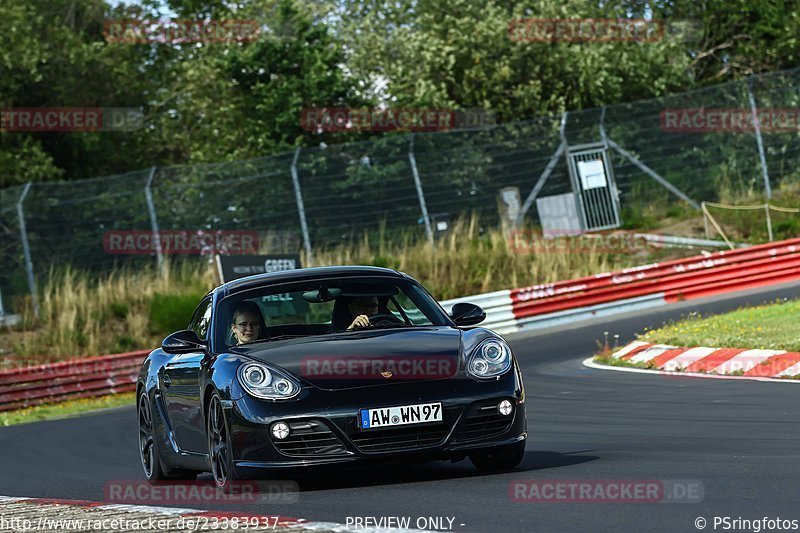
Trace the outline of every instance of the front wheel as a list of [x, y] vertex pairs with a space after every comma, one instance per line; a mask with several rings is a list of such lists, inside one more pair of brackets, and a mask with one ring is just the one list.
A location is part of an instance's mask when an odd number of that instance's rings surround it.
[[156, 482], [171, 479], [171, 480], [182, 479], [188, 480], [196, 478], [197, 472], [166, 468], [163, 464], [160, 455], [154, 427], [151, 404], [145, 391], [140, 394], [137, 406], [137, 411], [139, 430], [139, 447], [141, 463], [148, 482]]
[[510, 470], [518, 466], [524, 457], [525, 445], [525, 441], [513, 444], [491, 448], [470, 454], [470, 459], [476, 468], [482, 471], [497, 471]]
[[238, 478], [233, 462], [233, 457], [229, 432], [219, 395], [214, 393], [209, 403], [207, 422], [207, 433], [209, 444], [209, 456], [212, 472], [216, 485], [227, 491]]

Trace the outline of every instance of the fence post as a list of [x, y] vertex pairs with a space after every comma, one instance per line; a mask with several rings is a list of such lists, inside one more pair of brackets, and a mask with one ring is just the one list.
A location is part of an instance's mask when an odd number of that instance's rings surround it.
[[769, 242], [773, 242], [773, 233], [770, 214], [770, 207], [769, 202], [765, 204], [766, 217], [768, 236]]
[[154, 241], [156, 250], [157, 264], [162, 278], [165, 274], [164, 259], [160, 239], [160, 232], [155, 209], [153, 199], [151, 188], [152, 182], [154, 178], [156, 170], [155, 166], [151, 167], [145, 189], [145, 193]]
[[754, 95], [752, 90], [753, 82], [753, 75], [748, 80], [747, 84], [748, 90], [748, 95], [754, 127], [762, 173], [765, 189], [765, 194], [768, 201], [771, 199], [771, 189], [761, 132]]
[[303, 199], [297, 169], [297, 163], [299, 159], [301, 147], [297, 147], [291, 166], [291, 173], [297, 206], [301, 227], [306, 255], [308, 262], [312, 263], [312, 252]]
[[428, 212], [420, 178], [414, 153], [414, 134], [412, 132], [410, 138], [408, 155], [411, 168], [422, 215], [424, 221], [426, 234], [429, 243], [433, 244], [434, 241], [430, 218]]
[[23, 207], [23, 204], [32, 184], [31, 182], [27, 182], [16, 205], [19, 222], [21, 239], [26, 267], [29, 290], [32, 300], [32, 305], [35, 317], [39, 319], [39, 309], [38, 294], [36, 286], [26, 226]]

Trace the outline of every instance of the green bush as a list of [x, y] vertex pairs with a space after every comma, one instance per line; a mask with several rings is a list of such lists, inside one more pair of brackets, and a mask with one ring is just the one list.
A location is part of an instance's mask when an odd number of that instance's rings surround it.
[[128, 335], [121, 335], [116, 338], [116, 349], [113, 351], [116, 353], [131, 351], [136, 347], [136, 340]]
[[129, 307], [125, 303], [117, 302], [112, 302], [110, 306], [111, 312], [115, 318], [124, 319], [127, 315], [129, 311]]
[[156, 293], [151, 301], [149, 314], [151, 333], [165, 336], [175, 331], [186, 329], [197, 306], [203, 297], [205, 293], [179, 295], [171, 294]]

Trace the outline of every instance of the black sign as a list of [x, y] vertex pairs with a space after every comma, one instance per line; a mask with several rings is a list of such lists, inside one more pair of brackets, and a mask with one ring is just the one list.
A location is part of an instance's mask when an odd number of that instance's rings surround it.
[[296, 254], [279, 255], [273, 254], [267, 255], [218, 255], [217, 260], [218, 270], [223, 283], [233, 280], [252, 275], [295, 269], [301, 268], [300, 257]]

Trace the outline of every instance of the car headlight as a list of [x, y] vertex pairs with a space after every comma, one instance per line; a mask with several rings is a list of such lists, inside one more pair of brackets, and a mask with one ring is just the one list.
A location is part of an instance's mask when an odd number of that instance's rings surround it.
[[489, 339], [480, 343], [470, 354], [467, 360], [467, 372], [471, 375], [478, 378], [489, 378], [498, 376], [508, 371], [511, 366], [511, 351], [509, 347], [505, 342], [495, 339]]
[[300, 385], [292, 378], [283, 372], [260, 363], [244, 363], [238, 368], [237, 375], [240, 383], [247, 392], [257, 398], [274, 400], [287, 399], [297, 395], [300, 391]]

